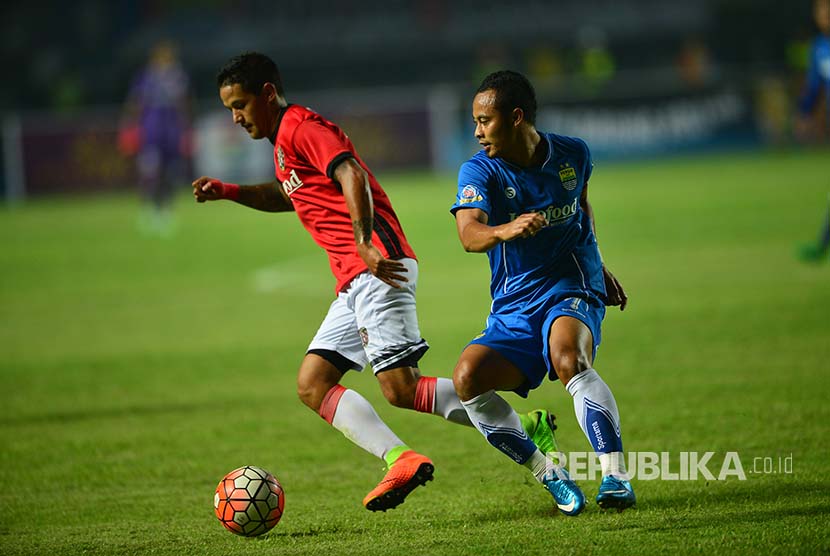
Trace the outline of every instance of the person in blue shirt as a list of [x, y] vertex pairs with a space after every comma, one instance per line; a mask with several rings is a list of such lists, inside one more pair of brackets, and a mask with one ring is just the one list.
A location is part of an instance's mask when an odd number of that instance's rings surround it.
[[[813, 17], [820, 34], [812, 42], [809, 53], [808, 71], [804, 88], [798, 102], [799, 116], [796, 122], [796, 135], [803, 140], [830, 141], [830, 0], [815, 0], [813, 6]], [[799, 255], [803, 260], [811, 262], [824, 262], [830, 257], [830, 197], [828, 203], [828, 210], [822, 226], [819, 232], [817, 241], [799, 245]]]
[[477, 90], [472, 106], [476, 137], [482, 148], [459, 171], [457, 196], [451, 211], [455, 216], [459, 238], [466, 252], [487, 253], [490, 262], [492, 303], [485, 330], [465, 347], [454, 370], [453, 384], [472, 422], [491, 444], [518, 463], [525, 465], [553, 496], [559, 510], [567, 515], [578, 515], [585, 506], [585, 496], [558, 461], [541, 452], [523, 430], [517, 413], [496, 391], [512, 391], [524, 397], [547, 377], [560, 380], [573, 397], [577, 420], [598, 455], [604, 475], [596, 501], [602, 508], [626, 509], [636, 501], [625, 467], [618, 409], [610, 389], [592, 367], [606, 305], [625, 307], [628, 299], [620, 283], [603, 265], [597, 245], [592, 209], [587, 195], [593, 160], [583, 140], [535, 130], [536, 100], [532, 84], [522, 75], [508, 70], [489, 74]]
[[798, 118], [796, 122], [796, 134], [803, 139], [809, 139], [826, 140], [830, 139], [830, 0], [815, 0], [813, 6], [813, 17], [819, 33], [812, 42], [810, 46], [807, 73], [804, 86], [798, 101]]

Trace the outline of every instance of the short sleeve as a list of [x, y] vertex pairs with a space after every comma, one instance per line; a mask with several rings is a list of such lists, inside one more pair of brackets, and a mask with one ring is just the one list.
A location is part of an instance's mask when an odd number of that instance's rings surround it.
[[304, 121], [297, 127], [293, 136], [293, 146], [296, 153], [321, 173], [333, 179], [334, 170], [339, 163], [348, 158], [353, 157], [348, 141], [344, 135], [318, 121]]
[[593, 167], [593, 162], [591, 153], [589, 148], [583, 140], [583, 142], [585, 161], [584, 179], [584, 183], [588, 183], [592, 173]]
[[489, 175], [483, 167], [471, 160], [464, 163], [459, 170], [458, 183], [458, 188], [455, 202], [449, 211], [454, 215], [459, 209], [473, 208], [477, 208], [483, 211], [489, 215], [492, 209], [488, 191], [488, 187]]

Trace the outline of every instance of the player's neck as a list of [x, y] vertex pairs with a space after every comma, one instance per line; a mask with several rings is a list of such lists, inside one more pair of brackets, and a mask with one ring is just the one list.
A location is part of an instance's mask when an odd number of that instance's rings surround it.
[[276, 144], [276, 137], [282, 117], [283, 117], [284, 113], [288, 106], [288, 104], [282, 97], [278, 97], [278, 101], [276, 107], [276, 114], [274, 118], [274, 122], [271, 131], [268, 136], [269, 140], [272, 144]]
[[516, 148], [514, 153], [510, 156], [504, 158], [511, 163], [523, 168], [537, 167], [542, 165], [547, 156], [547, 146], [539, 134], [534, 127], [530, 127], [521, 133], [516, 143]]

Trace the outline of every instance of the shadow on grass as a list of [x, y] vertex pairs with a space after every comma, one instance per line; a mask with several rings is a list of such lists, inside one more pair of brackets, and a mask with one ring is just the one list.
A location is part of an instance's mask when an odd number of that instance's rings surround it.
[[[672, 496], [663, 495], [651, 498], [641, 496], [634, 511], [640, 519], [628, 521], [615, 520], [611, 529], [616, 530], [623, 529], [649, 531], [668, 531], [678, 529], [695, 529], [778, 522], [788, 517], [808, 517], [825, 520], [830, 513], [830, 500], [827, 496], [814, 498], [793, 496], [793, 492], [826, 493], [826, 486], [817, 481], [800, 481], [791, 478], [785, 481], [749, 481], [722, 485], [722, 488], [687, 485]], [[656, 525], [648, 518], [655, 518], [666, 522]]]
[[202, 402], [188, 403], [164, 403], [93, 409], [83, 409], [58, 411], [33, 415], [8, 414], [0, 417], [0, 426], [8, 427], [34, 425], [45, 425], [68, 424], [100, 420], [176, 414], [183, 414], [205, 412], [215, 412], [219, 406], [228, 404], [217, 404], [215, 400], [207, 400]]

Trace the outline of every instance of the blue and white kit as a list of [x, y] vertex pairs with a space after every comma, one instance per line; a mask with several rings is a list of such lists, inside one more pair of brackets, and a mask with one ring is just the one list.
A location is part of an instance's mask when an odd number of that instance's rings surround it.
[[595, 354], [601, 339], [601, 323], [604, 317], [606, 296], [600, 256], [590, 219], [580, 205], [580, 197], [591, 175], [592, 161], [588, 146], [581, 139], [540, 132], [541, 139], [548, 147], [547, 159], [539, 168], [520, 168], [500, 158], [489, 158], [481, 150], [462, 166], [459, 172], [457, 197], [450, 212], [475, 208], [487, 213], [489, 226], [504, 225], [524, 213], [542, 212], [548, 223], [534, 236], [501, 243], [487, 252], [491, 269], [491, 288], [492, 305], [485, 330], [471, 342], [491, 347], [516, 365], [528, 379], [515, 393], [525, 397], [531, 389], [538, 387], [547, 374], [553, 380], [556, 374], [550, 363], [548, 338], [553, 321], [560, 316], [571, 316], [583, 322], [591, 330]]

